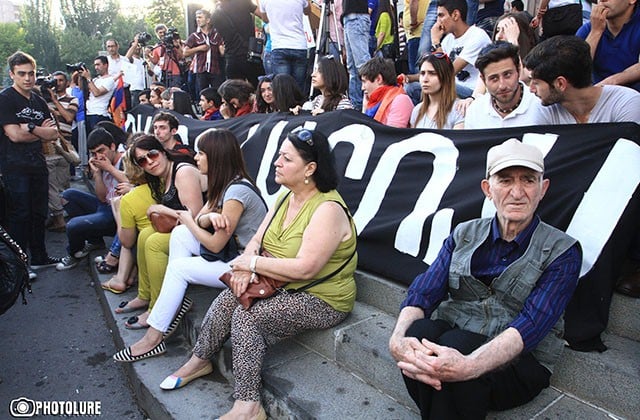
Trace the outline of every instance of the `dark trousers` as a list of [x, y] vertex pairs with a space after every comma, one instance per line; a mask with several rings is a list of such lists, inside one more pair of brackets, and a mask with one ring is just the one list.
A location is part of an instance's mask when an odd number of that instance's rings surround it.
[[248, 62], [246, 58], [226, 56], [225, 60], [226, 64], [225, 71], [227, 79], [245, 79], [255, 87], [257, 87], [258, 81], [257, 77], [264, 74], [264, 69], [261, 63], [256, 63]]
[[111, 121], [111, 118], [107, 116], [101, 115], [86, 115], [86, 129], [87, 137], [100, 121]]
[[45, 222], [48, 211], [48, 176], [46, 167], [36, 173], [25, 170], [13, 170], [3, 173], [6, 193], [7, 211], [6, 229], [15, 241], [21, 246], [24, 251], [30, 250], [31, 257], [37, 261], [43, 261], [47, 256], [45, 245]]
[[[508, 365], [471, 381], [442, 383], [442, 390], [438, 391], [422, 382], [403, 376], [408, 392], [419, 408], [423, 419], [484, 419], [489, 410], [506, 410], [526, 403], [531, 400], [549, 385], [550, 372], [536, 361], [531, 354], [527, 352]], [[456, 349], [466, 356], [488, 341], [486, 336], [450, 327], [448, 323], [438, 320], [423, 319], [414, 322], [407, 331], [406, 335], [420, 339], [425, 338], [433, 342]]]
[[221, 74], [215, 74], [207, 72], [201, 73], [195, 73], [195, 90], [196, 95], [194, 97], [196, 102], [198, 102], [200, 97], [200, 92], [204, 89], [208, 87], [212, 87], [216, 89], [221, 85], [224, 80]]

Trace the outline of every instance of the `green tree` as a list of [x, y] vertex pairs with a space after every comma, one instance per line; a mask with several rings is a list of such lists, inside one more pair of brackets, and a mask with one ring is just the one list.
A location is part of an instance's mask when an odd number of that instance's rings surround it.
[[17, 23], [0, 23], [0, 60], [4, 61], [12, 54], [18, 50], [27, 51], [32, 51], [34, 46], [26, 41], [26, 30]]
[[57, 69], [60, 65], [58, 44], [56, 38], [56, 34], [50, 24], [50, 3], [46, 0], [29, 0], [23, 8], [22, 15], [21, 24], [25, 31], [25, 41], [33, 46], [31, 50], [26, 52], [31, 53], [38, 62], [38, 67], [44, 67], [48, 72]]
[[184, 11], [182, 7], [182, 2], [174, 0], [153, 0], [151, 6], [148, 8], [148, 12], [145, 17], [148, 27], [153, 28], [158, 24], [163, 23], [169, 27], [174, 27], [179, 31], [182, 38], [184, 39], [189, 34], [185, 34], [185, 22]]
[[99, 32], [103, 34], [107, 33], [112, 24], [114, 19], [118, 14], [118, 8], [116, 3], [112, 0], [60, 0], [62, 15], [67, 28], [76, 28], [81, 32], [89, 36], [94, 36]]
[[84, 62], [91, 70], [93, 61], [96, 56], [98, 51], [102, 49], [100, 37], [90, 36], [82, 32], [77, 28], [69, 28], [60, 33], [59, 41], [60, 45], [60, 59], [62, 63], [73, 64], [80, 62]]

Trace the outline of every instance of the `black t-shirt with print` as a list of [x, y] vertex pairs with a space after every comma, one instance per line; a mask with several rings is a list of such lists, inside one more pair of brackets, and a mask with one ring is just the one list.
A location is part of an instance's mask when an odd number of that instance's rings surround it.
[[[28, 100], [11, 86], [0, 92], [0, 126], [33, 122], [37, 126], [41, 126], [44, 120], [51, 118], [50, 111], [44, 99], [35, 93], [31, 92], [31, 96]], [[40, 140], [23, 143], [16, 143], [10, 140], [3, 130], [0, 134], [0, 169], [4, 174], [16, 170], [26, 171], [46, 172], [46, 162], [42, 150], [42, 144]]]

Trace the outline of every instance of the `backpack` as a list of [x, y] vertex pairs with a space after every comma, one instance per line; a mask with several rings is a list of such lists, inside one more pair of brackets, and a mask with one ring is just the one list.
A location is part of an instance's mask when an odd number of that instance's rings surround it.
[[0, 315], [4, 314], [9, 308], [13, 306], [20, 293], [22, 297], [23, 304], [27, 304], [25, 296], [25, 287], [31, 294], [31, 287], [27, 265], [27, 256], [18, 245], [0, 225]]

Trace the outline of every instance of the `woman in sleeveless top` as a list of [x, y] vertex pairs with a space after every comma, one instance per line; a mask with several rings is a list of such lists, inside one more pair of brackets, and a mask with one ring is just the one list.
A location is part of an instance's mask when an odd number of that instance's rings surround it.
[[[174, 161], [173, 156], [163, 148], [161, 144], [154, 136], [146, 135], [138, 139], [132, 146], [136, 164], [143, 169], [154, 199], [158, 204], [151, 205], [147, 210], [147, 216], [154, 212], [177, 218], [179, 211], [187, 211], [194, 215], [203, 207], [203, 178], [196, 167], [188, 163]], [[133, 329], [148, 328], [146, 320], [159, 294], [168, 261], [170, 234], [157, 232], [150, 226], [140, 232], [137, 239], [138, 293], [137, 297], [126, 304], [128, 311], [149, 307], [149, 310], [140, 315], [129, 318], [125, 324], [127, 328]]]
[[229, 245], [237, 245], [238, 249], [243, 249], [255, 234], [266, 213], [266, 206], [247, 171], [238, 140], [228, 129], [209, 129], [197, 138], [198, 151], [196, 159], [200, 173], [208, 176], [207, 202], [195, 218], [188, 211], [178, 211], [180, 224], [171, 232], [169, 261], [158, 299], [148, 319], [150, 327], [142, 339], [114, 355], [116, 361], [131, 362], [162, 354], [165, 350], [164, 338], [174, 332], [183, 316], [191, 306], [191, 300], [184, 297], [189, 284], [196, 284], [219, 288], [227, 288], [218, 278], [230, 268], [228, 261], [238, 255], [237, 251], [226, 260], [212, 260], [212, 253], [219, 253]]
[[[261, 383], [261, 367], [268, 346], [306, 330], [332, 327], [344, 320], [353, 307], [356, 293], [354, 274], [357, 263], [355, 226], [341, 197], [335, 189], [338, 181], [327, 138], [318, 132], [299, 129], [288, 134], [281, 146], [275, 164], [275, 182], [290, 190], [279, 195], [274, 209], [270, 210], [256, 233], [241, 255], [231, 262], [232, 269], [231, 288], [223, 291], [213, 302], [206, 315], [191, 359], [160, 385], [164, 389], [176, 389], [213, 370], [211, 359], [230, 336], [232, 344], [233, 369], [235, 378], [234, 406], [221, 419], [246, 418], [267, 419], [260, 401]], [[240, 305], [237, 299], [255, 278], [256, 273], [287, 282], [286, 289], [296, 289], [322, 278], [326, 280], [302, 292], [277, 293], [265, 299], [256, 300], [249, 310]], [[276, 258], [260, 256], [262, 247]]]

